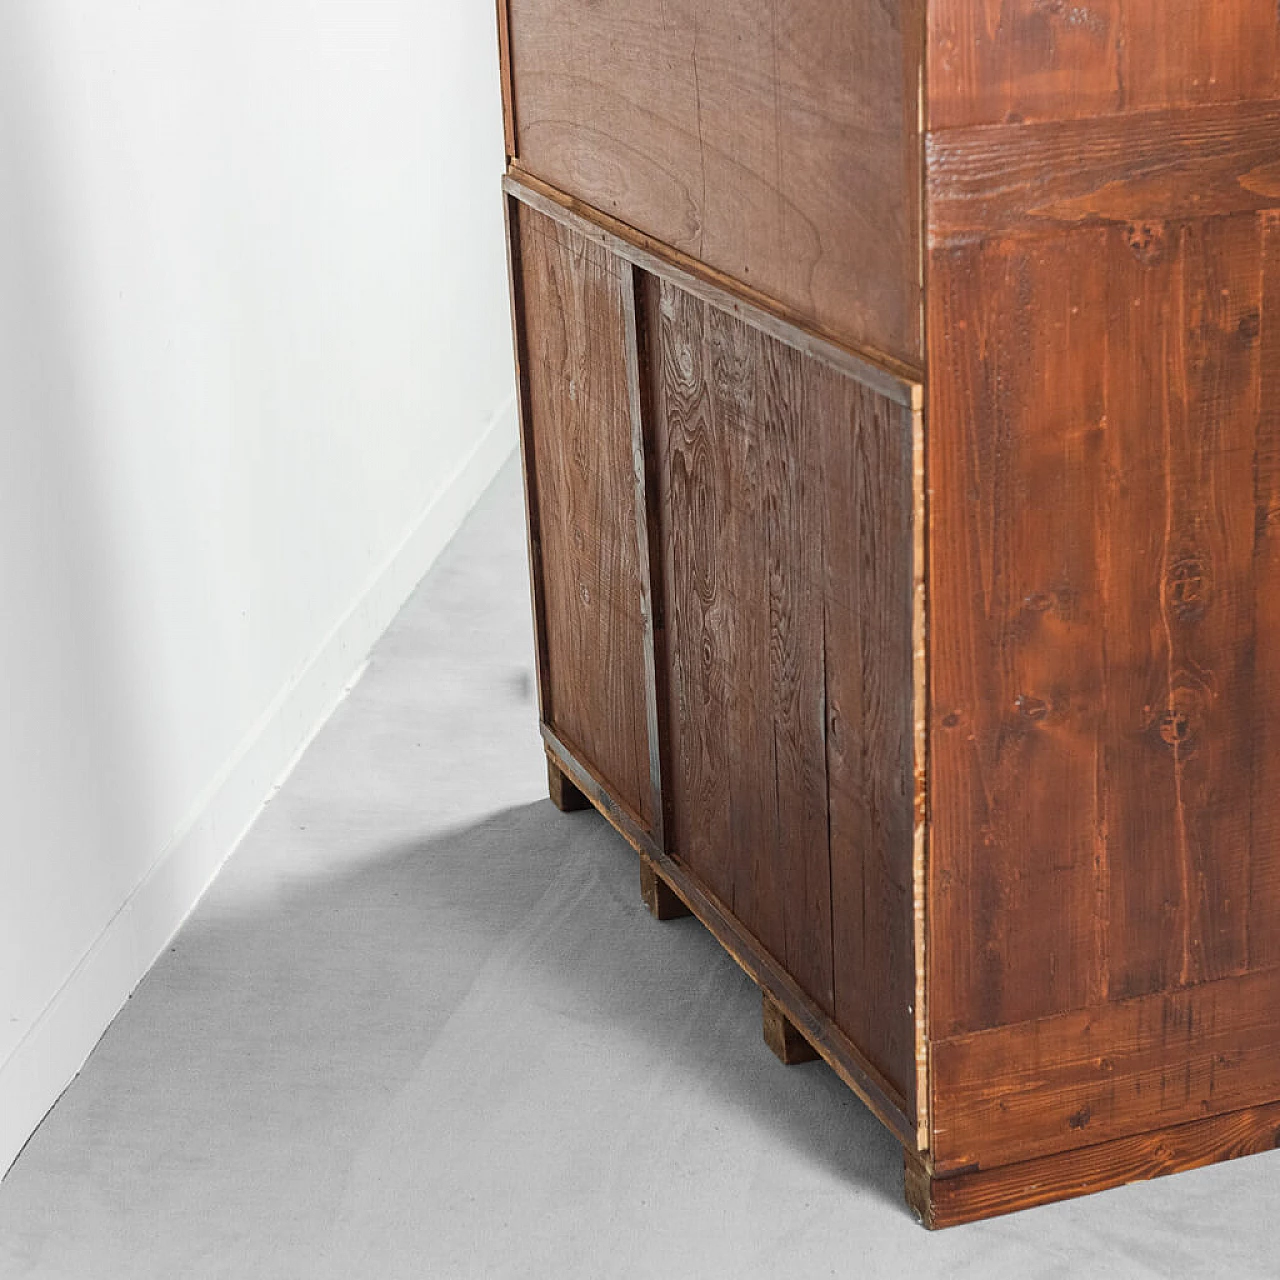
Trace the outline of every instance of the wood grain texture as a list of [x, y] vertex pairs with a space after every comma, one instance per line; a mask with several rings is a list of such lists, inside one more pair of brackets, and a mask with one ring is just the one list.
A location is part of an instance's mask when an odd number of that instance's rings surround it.
[[1274, 586], [1280, 579], [1280, 214], [1271, 213], [1262, 218], [1262, 302], [1260, 338], [1261, 411], [1255, 469], [1255, 624], [1259, 642], [1255, 650], [1255, 695], [1250, 723], [1253, 740], [1248, 912], [1249, 961], [1254, 968], [1280, 963], [1280, 836], [1280, 713], [1280, 593]]
[[937, 335], [932, 396], [932, 616], [947, 641], [933, 652], [930, 1021], [934, 1039], [1242, 973], [1273, 946], [1279, 920], [1248, 919], [1254, 861], [1274, 867], [1274, 841], [1252, 831], [1252, 794], [1259, 716], [1273, 716], [1279, 689], [1258, 684], [1255, 655], [1275, 639], [1258, 631], [1256, 597], [1275, 593], [1257, 562], [1255, 472], [1261, 423], [1263, 218], [1248, 216], [1131, 234], [1113, 229], [934, 253], [931, 316]]
[[935, 1120], [931, 1154], [936, 1170], [984, 1169], [1151, 1131], [1263, 1103], [1280, 1102], [1280, 970], [1271, 969], [1182, 990], [1118, 1003], [933, 1043]]
[[929, 0], [928, 127], [932, 130], [1011, 121], [1084, 118], [1121, 112], [1258, 100], [1280, 96], [1280, 18], [1272, 0], [982, 0]]
[[1189, 109], [1159, 110], [1115, 117], [952, 129], [931, 134], [926, 145], [931, 247], [1011, 235], [1041, 235], [1087, 226], [1195, 220], [1280, 207], [1280, 102], [1268, 101]]
[[[1280, 1146], [1280, 1104], [1251, 1108], [1183, 1125], [989, 1170], [948, 1177], [932, 1177], [926, 1161], [908, 1152], [905, 1159], [905, 1196], [926, 1226], [936, 1230], [1216, 1163], [1272, 1151]], [[1272, 1163], [1257, 1170], [1260, 1178], [1274, 1176], [1274, 1156]]]
[[521, 168], [756, 289], [848, 342], [912, 362], [920, 356], [918, 77], [922, 26], [918, 1], [854, 0], [838, 7], [820, 0], [744, 0], [732, 6], [691, 0], [510, 0], [518, 152]]
[[744, 283], [731, 278], [520, 170], [515, 166], [503, 178], [503, 188], [510, 196], [569, 228], [650, 275], [677, 285], [682, 291], [740, 319], [743, 323], [867, 386], [893, 402], [918, 408], [924, 403], [919, 364], [870, 354], [837, 340], [819, 325], [805, 324], [797, 314]]
[[540, 536], [545, 657], [549, 686], [544, 699], [544, 718], [609, 780], [623, 800], [648, 824], [654, 819], [646, 713], [644, 635], [636, 528], [630, 404], [627, 385], [623, 270], [603, 249], [524, 206], [518, 208], [523, 333]]
[[912, 638], [914, 570], [911, 413], [666, 283], [655, 282], [649, 296], [655, 441], [658, 455], [669, 673], [671, 851], [731, 909], [906, 1097], [915, 1094], [913, 885], [914, 813]]

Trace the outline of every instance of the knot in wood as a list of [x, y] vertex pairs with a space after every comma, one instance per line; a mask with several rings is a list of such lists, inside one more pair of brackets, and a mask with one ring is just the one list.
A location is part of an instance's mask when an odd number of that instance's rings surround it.
[[1164, 259], [1167, 245], [1167, 234], [1163, 222], [1145, 221], [1129, 225], [1127, 232], [1127, 243], [1136, 258], [1145, 265], [1156, 265]]

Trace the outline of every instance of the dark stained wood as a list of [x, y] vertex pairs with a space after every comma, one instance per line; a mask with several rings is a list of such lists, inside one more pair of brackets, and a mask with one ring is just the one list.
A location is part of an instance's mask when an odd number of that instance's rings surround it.
[[536, 473], [548, 687], [543, 718], [584, 754], [647, 824], [654, 820], [647, 727], [642, 593], [634, 511], [635, 498], [625, 352], [624, 267], [595, 244], [521, 204], [519, 222], [523, 341]]
[[1104, 118], [954, 129], [931, 134], [927, 146], [931, 246], [1016, 234], [1037, 235], [1085, 226], [1154, 223], [1214, 217], [1280, 207], [1280, 102], [1269, 101], [1190, 109], [1164, 110]]
[[801, 990], [786, 971], [720, 900], [690, 875], [682, 865], [657, 848], [648, 832], [617, 802], [605, 784], [544, 726], [541, 733], [548, 750], [572, 781], [638, 854], [651, 861], [664, 882], [689, 908], [751, 980], [777, 1004], [831, 1068], [905, 1146], [916, 1150], [918, 1133], [914, 1111], [900, 1091], [880, 1073], [857, 1046]]
[[929, 0], [928, 125], [933, 130], [1017, 120], [1078, 119], [1120, 112], [1280, 97], [1280, 20], [1273, 0], [1082, 0]]
[[657, 872], [652, 862], [641, 855], [640, 862], [640, 882], [642, 899], [647, 909], [656, 920], [663, 922], [691, 916], [692, 912], [679, 896], [671, 889]]
[[807, 383], [800, 404], [804, 419], [827, 424], [819, 442], [821, 527], [808, 537], [823, 550], [823, 636], [835, 1003], [836, 1021], [909, 1096], [914, 1096], [916, 968], [913, 917], [914, 782], [912, 680], [913, 439], [907, 415], [866, 388], [847, 381], [815, 379]]
[[932, 1056], [935, 1108], [932, 1154], [937, 1169], [986, 1168], [1127, 1136], [1280, 1099], [1280, 970], [1271, 970], [933, 1043]]
[[520, 0], [511, 7], [518, 159], [523, 169], [719, 271], [746, 283], [844, 341], [911, 362], [920, 356], [918, 84], [922, 22], [917, 0], [910, 3], [744, 0], [730, 6], [700, 0]]
[[652, 806], [652, 835], [657, 846], [665, 848], [666, 805], [662, 775], [663, 747], [666, 730], [663, 722], [665, 694], [665, 651], [664, 620], [654, 601], [662, 594], [654, 589], [653, 567], [660, 562], [656, 502], [656, 457], [649, 428], [651, 417], [647, 371], [650, 362], [648, 336], [642, 324], [643, 309], [638, 296], [643, 281], [633, 265], [620, 262], [623, 285], [622, 298], [633, 473], [635, 496], [634, 506], [637, 532], [637, 563], [643, 631], [646, 726]]
[[[948, 1177], [932, 1177], [925, 1160], [908, 1152], [904, 1155], [906, 1199], [927, 1227], [935, 1230], [1222, 1162], [1280, 1148], [1280, 1103], [1238, 1111], [1103, 1144], [1052, 1154], [1038, 1159], [989, 1170]], [[1275, 1175], [1275, 1157], [1257, 1172], [1260, 1180]]]
[[763, 1038], [767, 1046], [784, 1065], [796, 1065], [819, 1060], [820, 1056], [776, 1002], [766, 993], [762, 991], [762, 1026]]
[[549, 758], [547, 764], [549, 797], [556, 808], [564, 813], [583, 811], [592, 807], [588, 799], [566, 776], [556, 763]]
[[912, 643], [913, 578], [911, 413], [664, 282], [650, 291], [648, 328], [654, 336], [652, 403], [658, 456], [669, 667], [671, 852], [733, 910], [906, 1097], [915, 1095], [914, 802]]

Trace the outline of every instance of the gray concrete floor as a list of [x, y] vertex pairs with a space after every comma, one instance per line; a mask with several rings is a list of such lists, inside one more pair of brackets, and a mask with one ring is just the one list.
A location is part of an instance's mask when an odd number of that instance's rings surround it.
[[85, 1280], [457, 1277], [1277, 1277], [1270, 1218], [1280, 1207], [1280, 1154], [1262, 1156], [933, 1236], [919, 1227], [901, 1199], [901, 1159], [895, 1144], [822, 1063], [784, 1069], [760, 1041], [758, 992], [695, 921], [655, 924], [640, 907], [635, 857], [595, 813], [561, 816], [549, 806], [537, 733], [519, 472], [509, 466], [381, 643], [362, 682], [321, 733], [173, 945], [132, 998], [0, 1188], [0, 1275]]

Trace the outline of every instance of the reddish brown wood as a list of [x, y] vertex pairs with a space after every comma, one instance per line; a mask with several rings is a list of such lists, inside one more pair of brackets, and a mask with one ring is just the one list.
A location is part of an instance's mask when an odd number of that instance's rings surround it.
[[[932, 1176], [926, 1162], [908, 1151], [905, 1161], [906, 1199], [927, 1227], [934, 1229], [961, 1224], [1280, 1148], [1280, 1103], [1230, 1113], [1103, 1144], [1055, 1154], [986, 1171], [969, 1172], [947, 1177]], [[1268, 1178], [1273, 1166], [1258, 1169], [1259, 1178]]]
[[1083, 0], [1079, 4], [1050, 0], [929, 0], [928, 119], [931, 130], [1015, 120], [1076, 119], [1130, 111], [1280, 97], [1280, 19], [1271, 0]]
[[741, 0], [732, 6], [696, 0], [602, 0], [587, 6], [567, 0], [520, 0], [511, 7], [518, 161], [525, 170], [730, 276], [740, 279], [847, 341], [912, 362], [920, 356], [917, 82], [920, 22], [916, 5], [854, 0], [836, 7], [825, 0]]
[[1147, 224], [1248, 213], [1280, 206], [1280, 102], [1267, 101], [1200, 108], [1169, 109], [1105, 118], [950, 129], [930, 135], [927, 148], [931, 246], [1002, 236], [1059, 233], [1085, 226]]
[[[864, 1095], [913, 1151], [914, 1197], [935, 1222], [959, 1221], [1257, 1148], [1280, 1092], [1280, 818], [1280, 389], [1280, 18], [1274, 0], [946, 0], [727, 6], [708, 0], [510, 0], [517, 156], [507, 186], [555, 254], [512, 238], [546, 742], [554, 757], [754, 975], [788, 1021]], [[610, 603], [601, 615], [576, 601], [580, 586]]]
[[767, 1046], [784, 1065], [795, 1065], [818, 1060], [820, 1056], [782, 1009], [767, 993], [762, 992], [762, 1026], [763, 1038]]
[[1280, 970], [1272, 969], [1239, 977], [935, 1042], [932, 1056], [935, 1109], [932, 1155], [936, 1168], [949, 1171], [974, 1166], [987, 1168], [1161, 1128], [1280, 1099]]

